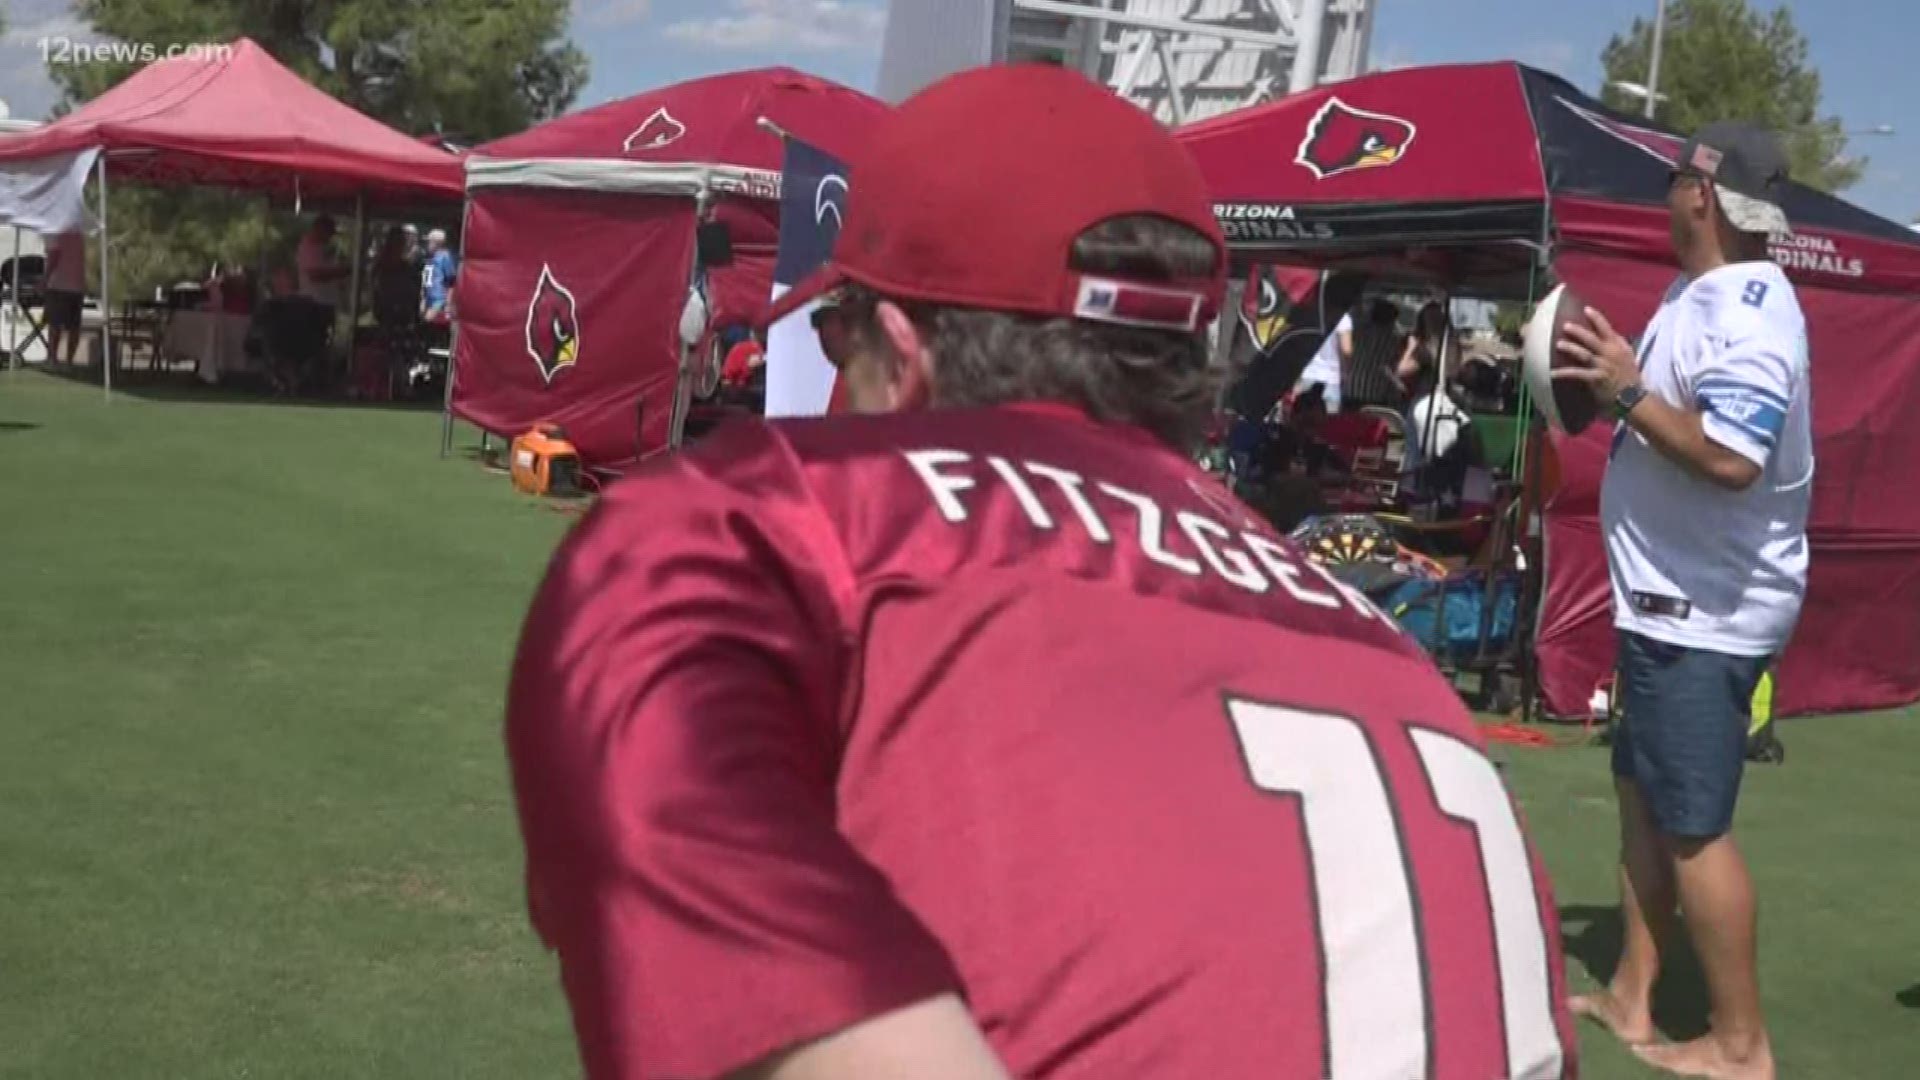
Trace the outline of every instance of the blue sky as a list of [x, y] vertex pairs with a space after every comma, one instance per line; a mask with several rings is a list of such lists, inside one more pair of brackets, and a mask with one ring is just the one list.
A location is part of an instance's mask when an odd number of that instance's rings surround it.
[[[867, 90], [874, 81], [885, 18], [885, 0], [573, 0], [572, 35], [592, 60], [592, 78], [579, 103], [589, 106], [697, 75], [784, 63]], [[1911, 53], [1920, 37], [1920, 4], [1910, 0], [1805, 0], [1788, 4], [1811, 44], [1812, 59], [1824, 78], [1826, 111], [1856, 130], [1894, 123], [1895, 136], [1857, 138], [1851, 151], [1871, 158], [1869, 173], [1847, 197], [1900, 221], [1920, 216], [1920, 117], [1900, 107], [1920, 101], [1920, 66]], [[1653, 10], [1652, 0], [1380, 0], [1373, 53], [1376, 63], [1399, 65], [1513, 57], [1558, 72], [1588, 91], [1600, 81], [1599, 53], [1610, 35]], [[85, 34], [66, 0], [5, 0], [11, 25], [0, 45], [0, 94], [19, 116], [41, 116], [51, 99], [36, 44], [42, 37]], [[1771, 0], [1751, 0], [1758, 7], [1771, 7]]]

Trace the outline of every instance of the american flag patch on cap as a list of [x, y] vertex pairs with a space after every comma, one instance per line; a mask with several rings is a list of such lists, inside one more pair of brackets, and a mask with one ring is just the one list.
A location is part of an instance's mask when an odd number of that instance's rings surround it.
[[1702, 144], [1694, 147], [1689, 166], [1699, 172], [1710, 177], [1715, 176], [1723, 159], [1722, 152], [1710, 146]]
[[1205, 298], [1201, 293], [1172, 289], [1156, 288], [1110, 279], [1086, 277], [1081, 279], [1074, 314], [1079, 318], [1122, 325], [1191, 332], [1198, 329]]

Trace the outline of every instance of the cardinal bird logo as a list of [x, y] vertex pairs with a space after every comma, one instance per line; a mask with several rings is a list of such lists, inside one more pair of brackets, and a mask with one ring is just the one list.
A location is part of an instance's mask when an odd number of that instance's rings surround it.
[[687, 127], [675, 118], [666, 108], [662, 107], [650, 115], [643, 124], [626, 137], [623, 143], [623, 152], [650, 151], [661, 149], [677, 141], [687, 133]]
[[1294, 161], [1310, 170], [1318, 180], [1360, 170], [1387, 167], [1403, 159], [1417, 135], [1417, 125], [1400, 117], [1356, 109], [1332, 96], [1313, 117]]
[[577, 306], [575, 296], [555, 278], [549, 266], [543, 264], [538, 283], [528, 306], [526, 325], [526, 350], [549, 384], [560, 371], [575, 364], [579, 356], [580, 339]]
[[1250, 278], [1243, 303], [1242, 319], [1256, 347], [1263, 352], [1272, 347], [1289, 323], [1289, 305], [1285, 302], [1281, 289], [1266, 268], [1256, 268]]

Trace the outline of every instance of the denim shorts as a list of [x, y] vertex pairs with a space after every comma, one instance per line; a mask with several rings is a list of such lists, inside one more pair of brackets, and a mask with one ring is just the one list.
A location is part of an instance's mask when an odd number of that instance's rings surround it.
[[1619, 634], [1619, 696], [1622, 715], [1613, 732], [1612, 769], [1615, 776], [1633, 781], [1661, 833], [1677, 838], [1707, 840], [1729, 832], [1743, 771], [1753, 695], [1772, 658], [1741, 657], [1669, 644], [1624, 631]]

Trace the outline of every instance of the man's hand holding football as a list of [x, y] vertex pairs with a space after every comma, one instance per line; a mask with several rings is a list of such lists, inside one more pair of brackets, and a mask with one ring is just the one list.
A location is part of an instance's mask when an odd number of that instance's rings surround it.
[[1554, 377], [1586, 382], [1602, 407], [1611, 407], [1622, 390], [1639, 384], [1640, 374], [1638, 360], [1632, 343], [1618, 333], [1600, 311], [1590, 307], [1585, 311], [1588, 322], [1570, 321], [1564, 328], [1558, 350], [1576, 362], [1578, 366], [1555, 368]]

